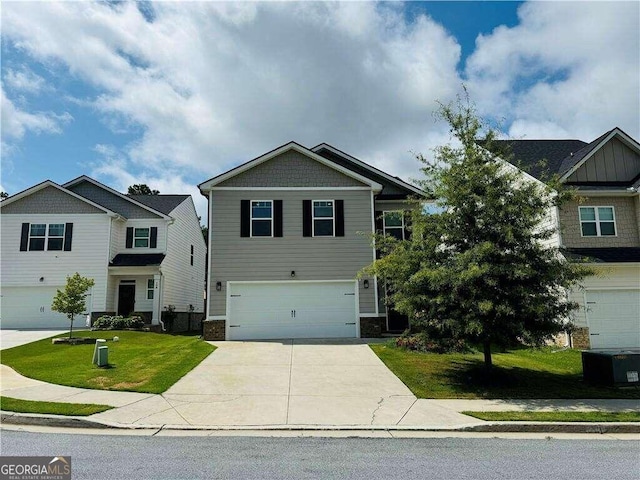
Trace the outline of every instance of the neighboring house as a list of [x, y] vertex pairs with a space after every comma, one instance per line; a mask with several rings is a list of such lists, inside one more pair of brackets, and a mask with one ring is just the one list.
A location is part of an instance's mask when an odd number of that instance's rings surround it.
[[56, 290], [65, 287], [66, 277], [76, 272], [95, 281], [87, 301], [87, 312], [94, 319], [103, 314], [128, 315], [134, 311], [143, 313], [150, 323], [159, 325], [164, 307], [171, 304], [179, 314], [177, 329], [186, 329], [189, 321], [193, 321], [192, 328], [198, 327], [204, 308], [203, 301], [206, 247], [191, 195], [126, 196], [84, 175], [63, 185], [48, 180], [7, 198], [0, 203], [1, 236], [0, 320], [2, 328], [44, 328], [67, 327], [69, 323], [65, 316], [49, 310]]
[[309, 149], [293, 141], [201, 184], [199, 188], [209, 203], [209, 251], [207, 321], [204, 328], [206, 339], [251, 339], [354, 337], [379, 336], [382, 330], [402, 330], [406, 325], [389, 325], [382, 289], [374, 277], [357, 277], [362, 268], [370, 265], [376, 256], [370, 235], [376, 228], [376, 218], [380, 219], [379, 229], [402, 238], [405, 234], [403, 212], [407, 197], [424, 194], [419, 189], [379, 170], [325, 143]]
[[[586, 261], [598, 273], [584, 280], [584, 288], [571, 293], [572, 297], [580, 306], [575, 319], [576, 329], [570, 339], [574, 347], [599, 349], [640, 348], [640, 194], [640, 144], [618, 128], [614, 128], [590, 143], [574, 140], [507, 140], [498, 142], [499, 149], [506, 147], [512, 154], [512, 162], [537, 179], [543, 181], [551, 174], [559, 175], [563, 184], [576, 190], [580, 198], [564, 205], [552, 215], [559, 224], [559, 234], [555, 239], [567, 259]], [[544, 158], [546, 165], [539, 164]]]

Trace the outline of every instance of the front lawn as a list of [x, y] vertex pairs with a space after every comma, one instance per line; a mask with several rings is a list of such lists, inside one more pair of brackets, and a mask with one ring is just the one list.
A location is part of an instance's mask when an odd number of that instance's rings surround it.
[[80, 404], [53, 402], [36, 401], [24, 400], [1, 396], [0, 399], [0, 410], [23, 413], [51, 414], [73, 416], [87, 416], [114, 408], [108, 405], [90, 404]]
[[418, 398], [434, 398], [438, 399], [457, 398], [469, 399], [498, 398], [535, 399], [640, 398], [640, 387], [629, 387], [621, 389], [591, 386], [582, 381], [581, 352], [576, 350], [530, 349], [514, 349], [507, 352], [493, 354], [494, 373], [488, 381], [483, 373], [483, 358], [482, 353], [452, 354], [419, 353], [397, 348], [391, 343], [369, 345], [372, 349], [392, 372], [399, 377]]
[[[130, 331], [93, 331], [89, 332], [78, 332], [78, 336], [87, 336], [107, 339], [109, 368], [99, 368], [92, 364], [94, 344], [72, 346], [64, 344], [53, 345], [50, 338], [2, 351], [0, 359], [2, 363], [9, 366], [24, 376], [55, 384], [94, 389], [131, 391], [150, 393], [162, 393], [209, 355], [216, 348], [192, 335], [175, 335]], [[110, 340], [115, 336], [119, 337], [118, 343]]]
[[524, 421], [547, 422], [640, 422], [640, 412], [596, 412], [575, 411], [561, 412], [559, 411], [547, 412], [513, 411], [485, 412], [465, 411], [461, 413], [483, 420], [490, 421]]

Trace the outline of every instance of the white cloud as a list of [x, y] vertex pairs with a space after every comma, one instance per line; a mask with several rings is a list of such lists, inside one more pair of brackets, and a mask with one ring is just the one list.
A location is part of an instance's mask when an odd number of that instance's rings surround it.
[[14, 90], [33, 94], [38, 93], [45, 87], [45, 80], [41, 77], [23, 66], [23, 68], [19, 70], [15, 70], [10, 68], [7, 69], [3, 76], [3, 82], [4, 86]]
[[27, 131], [38, 133], [62, 133], [61, 124], [69, 122], [73, 119], [68, 113], [58, 114], [51, 112], [44, 112], [30, 113], [20, 109], [5, 95], [4, 90], [0, 90], [0, 97], [2, 113], [2, 136], [10, 138], [21, 139]]
[[489, 35], [478, 37], [474, 54], [468, 60], [466, 70], [472, 95], [478, 103], [481, 113], [506, 118], [510, 134], [516, 137], [537, 138], [573, 137], [589, 141], [615, 126], [619, 126], [638, 139], [640, 135], [640, 117], [637, 112], [640, 101], [640, 3], [633, 2], [530, 2], [519, 8], [520, 24], [512, 28], [500, 27]]

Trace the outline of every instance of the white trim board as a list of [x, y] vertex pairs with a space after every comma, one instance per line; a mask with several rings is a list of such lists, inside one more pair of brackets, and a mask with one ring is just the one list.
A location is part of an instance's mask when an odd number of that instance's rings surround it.
[[346, 190], [351, 191], [372, 191], [371, 187], [366, 186], [358, 187], [360, 186], [342, 187], [300, 187], [292, 186], [290, 187], [212, 187], [210, 191], [342, 191]]

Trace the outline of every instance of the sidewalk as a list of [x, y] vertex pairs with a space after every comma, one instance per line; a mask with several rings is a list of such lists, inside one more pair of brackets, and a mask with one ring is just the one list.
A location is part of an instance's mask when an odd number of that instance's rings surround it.
[[[252, 411], [250, 415], [230, 415], [223, 423], [215, 410], [221, 407], [228, 399], [218, 398], [214, 395], [192, 395], [150, 394], [83, 389], [50, 384], [24, 377], [5, 365], [0, 365], [0, 393], [4, 396], [28, 400], [102, 404], [116, 407], [111, 410], [86, 417], [73, 417], [75, 424], [84, 423], [111, 427], [130, 428], [225, 429], [233, 428], [270, 429], [310, 429], [453, 430], [476, 429], [482, 431], [502, 425], [511, 431], [518, 426], [530, 429], [537, 424], [525, 422], [487, 422], [459, 413], [463, 411], [552, 411], [557, 410], [578, 411], [638, 411], [640, 404], [638, 400], [452, 400], [414, 399], [410, 405], [403, 405], [406, 400], [402, 398], [404, 414], [397, 420], [398, 399], [393, 396], [381, 398], [372, 416], [366, 422], [361, 419], [330, 421], [330, 414], [325, 422], [306, 423], [289, 421], [273, 423], [269, 412]], [[43, 415], [25, 415], [3, 412], [3, 421], [17, 423], [22, 419], [26, 423], [37, 423], [36, 419], [40, 418], [46, 426], [48, 419], [59, 419], [63, 417]], [[571, 425], [563, 424], [571, 431], [584, 431], [589, 425]], [[635, 426], [635, 431], [640, 433], [640, 424], [624, 424]], [[615, 428], [615, 424], [605, 424], [609, 431]], [[547, 428], [557, 425], [544, 422]], [[251, 409], [252, 405], [243, 405], [244, 409]], [[327, 412], [331, 412], [331, 405], [327, 405]]]

